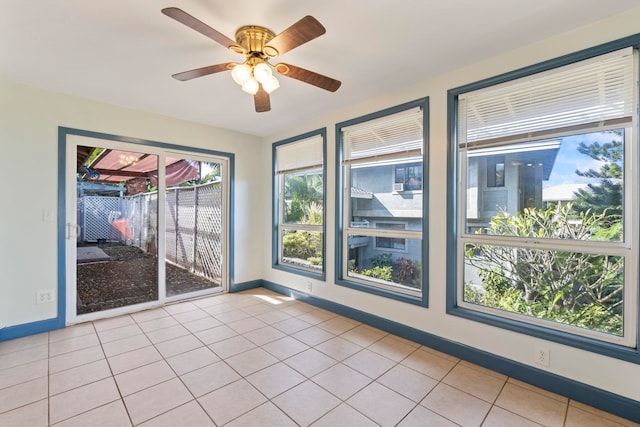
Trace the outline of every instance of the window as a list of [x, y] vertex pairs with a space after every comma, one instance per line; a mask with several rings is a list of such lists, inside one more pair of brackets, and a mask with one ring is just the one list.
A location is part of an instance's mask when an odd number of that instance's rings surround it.
[[274, 266], [313, 276], [324, 274], [324, 196], [325, 192], [324, 175], [325, 130], [323, 129], [274, 144], [274, 219]]
[[425, 271], [426, 247], [424, 240], [426, 201], [421, 191], [411, 192], [422, 189], [422, 178], [425, 174], [425, 118], [427, 106], [427, 98], [339, 124], [335, 128], [339, 142], [337, 147], [338, 175], [338, 216], [337, 284], [410, 302], [426, 304], [425, 280], [427, 276]]
[[633, 348], [637, 347], [638, 273], [637, 221], [633, 217], [638, 205], [637, 154], [638, 138], [636, 131], [637, 92], [635, 71], [636, 53], [629, 48], [560, 66], [542, 73], [526, 75], [497, 85], [474, 85], [450, 91], [450, 105], [456, 105], [457, 137], [455, 155], [460, 186], [456, 201], [457, 227], [455, 258], [457, 280], [449, 280], [455, 287], [455, 299], [448, 304], [451, 313], [554, 339], [576, 344], [606, 342]]
[[[397, 251], [406, 252], [406, 239], [402, 238], [376, 237], [375, 240], [375, 248], [380, 250], [384, 250], [388, 249], [390, 250]], [[397, 230], [406, 230], [406, 223], [398, 223], [380, 222], [376, 222], [375, 227], [380, 229]]]
[[415, 191], [422, 190], [422, 163], [413, 163], [406, 165], [395, 165], [395, 172], [394, 191]]

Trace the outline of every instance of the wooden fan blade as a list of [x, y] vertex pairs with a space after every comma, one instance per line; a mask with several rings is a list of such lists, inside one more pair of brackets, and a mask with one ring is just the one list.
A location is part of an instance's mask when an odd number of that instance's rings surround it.
[[183, 81], [187, 81], [194, 78], [205, 76], [211, 74], [230, 70], [235, 63], [225, 63], [213, 65], [178, 73], [171, 76], [178, 80]]
[[270, 106], [270, 97], [268, 93], [264, 90], [261, 84], [260, 84], [258, 92], [254, 95], [254, 99], [255, 107], [256, 112], [265, 112], [270, 111], [271, 107]]
[[226, 48], [230, 48], [232, 46], [237, 46], [235, 41], [231, 39], [194, 17], [180, 9], [175, 7], [163, 8], [162, 13], [166, 15], [213, 40]]
[[311, 16], [306, 16], [286, 29], [276, 36], [265, 45], [264, 52], [269, 56], [274, 57], [285, 53], [325, 33], [326, 30], [321, 23]]
[[341, 82], [332, 78], [323, 75], [303, 68], [288, 64], [282, 63], [277, 63], [274, 68], [280, 74], [284, 76], [290, 77], [315, 86], [329, 91], [334, 92], [341, 86]]

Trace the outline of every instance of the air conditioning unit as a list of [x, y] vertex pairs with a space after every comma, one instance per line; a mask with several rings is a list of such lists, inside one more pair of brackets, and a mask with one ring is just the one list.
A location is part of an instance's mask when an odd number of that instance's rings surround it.
[[396, 192], [403, 192], [404, 190], [404, 183], [394, 183], [393, 187], [393, 191]]

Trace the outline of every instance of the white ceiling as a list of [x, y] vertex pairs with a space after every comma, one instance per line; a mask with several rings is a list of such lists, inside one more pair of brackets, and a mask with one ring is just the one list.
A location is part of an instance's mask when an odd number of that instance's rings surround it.
[[[291, 125], [416, 83], [438, 74], [589, 23], [640, 5], [639, 0], [321, 0], [48, 0], [44, 1], [0, 0], [0, 78], [45, 89], [261, 136], [277, 133]], [[226, 72], [183, 82], [172, 79], [171, 74], [208, 65], [238, 60], [242, 58], [193, 30], [161, 14], [160, 9], [175, 5], [233, 39], [237, 28], [244, 25], [262, 25], [278, 33], [307, 14], [314, 16], [327, 28], [326, 34], [277, 59], [342, 80], [342, 88], [332, 93], [281, 76], [281, 87], [271, 95], [271, 112], [255, 113], [252, 96], [241, 91]]]

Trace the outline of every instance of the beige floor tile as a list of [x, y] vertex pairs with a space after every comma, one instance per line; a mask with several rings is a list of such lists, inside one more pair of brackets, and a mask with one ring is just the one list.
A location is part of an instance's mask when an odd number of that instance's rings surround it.
[[236, 310], [236, 308], [232, 305], [228, 303], [224, 302], [218, 304], [202, 307], [203, 311], [204, 311], [215, 317], [219, 315], [227, 312]]
[[0, 426], [13, 427], [48, 427], [48, 399], [44, 399], [25, 406], [23, 406], [8, 412], [0, 413]]
[[240, 320], [226, 324], [232, 329], [238, 333], [241, 334], [258, 329], [265, 327], [267, 324], [258, 319], [254, 317], [248, 317], [248, 318]]
[[102, 347], [106, 356], [109, 357], [124, 353], [151, 345], [151, 341], [145, 336], [141, 335], [139, 336], [135, 336], [122, 339], [103, 344]]
[[255, 345], [241, 335], [237, 335], [237, 336], [213, 343], [208, 347], [212, 350], [222, 359], [226, 359], [233, 356], [256, 347]]
[[321, 309], [315, 309], [301, 315], [297, 316], [297, 318], [306, 322], [312, 325], [316, 325], [320, 323], [324, 322], [337, 316], [337, 314]]
[[465, 426], [480, 426], [483, 420], [491, 408], [491, 404], [440, 382], [425, 398], [421, 403], [421, 405], [442, 416], [458, 424]]
[[387, 335], [387, 333], [376, 328], [367, 325], [361, 324], [350, 330], [342, 334], [341, 337], [348, 340], [353, 342], [363, 347], [367, 347], [381, 339]]
[[192, 427], [215, 427], [215, 425], [211, 419], [196, 401], [191, 401], [141, 424], [140, 427], [175, 427], [179, 426]]
[[316, 349], [337, 360], [341, 361], [362, 350], [362, 347], [340, 337], [336, 337], [314, 346]]
[[341, 316], [338, 316], [317, 324], [317, 326], [334, 334], [337, 335], [344, 333], [354, 328], [360, 324], [358, 322]]
[[271, 311], [256, 315], [255, 314], [256, 318], [267, 324], [271, 324], [276, 323], [292, 318], [289, 314], [281, 311], [273, 310], [275, 311]]
[[113, 378], [107, 378], [102, 380], [79, 387], [57, 395], [50, 397], [50, 422], [54, 424], [114, 401], [121, 399]]
[[132, 426], [123, 403], [120, 399], [109, 403], [56, 424], [54, 427], [85, 427], [89, 426], [94, 427], [125, 427]]
[[446, 359], [455, 363], [458, 363], [462, 360], [456, 357], [439, 351], [434, 349], [427, 346], [420, 346], [419, 349], [423, 351], [425, 351], [433, 355]]
[[176, 338], [191, 334], [188, 330], [181, 325], [175, 325], [169, 327], [160, 329], [150, 332], [146, 333], [147, 337], [152, 343], [156, 344]]
[[269, 399], [273, 398], [278, 395], [305, 381], [307, 379], [299, 373], [283, 363], [277, 363], [273, 365], [256, 372], [246, 377], [249, 382]]
[[268, 343], [261, 347], [280, 360], [283, 360], [309, 349], [309, 346], [296, 339], [289, 336], [284, 336], [284, 337]]
[[288, 319], [272, 324], [272, 326], [285, 333], [290, 335], [303, 330], [313, 325], [299, 318], [292, 317]]
[[341, 401], [331, 394], [316, 384], [310, 381], [306, 381], [301, 384], [280, 395], [271, 401], [275, 404], [301, 426], [307, 426], [320, 418], [339, 405]]
[[225, 359], [226, 363], [243, 376], [246, 376], [274, 364], [278, 362], [276, 358], [261, 348], [255, 348]]
[[340, 363], [333, 366], [313, 377], [312, 380], [323, 388], [344, 401], [372, 382], [371, 378], [366, 376], [343, 364]]
[[268, 343], [287, 336], [284, 333], [276, 329], [271, 326], [267, 326], [262, 328], [247, 332], [243, 336], [255, 344], [261, 346]]
[[[418, 405], [398, 424], [398, 427], [458, 427], [458, 424], [451, 421], [422, 406]], [[515, 425], [511, 426], [504, 426], [507, 427], [518, 427]]]
[[244, 379], [242, 379], [203, 396], [197, 399], [201, 405], [218, 426], [222, 425], [250, 411], [264, 403], [267, 399]]
[[296, 317], [312, 311], [317, 308], [309, 304], [303, 303], [298, 301], [294, 301], [290, 303], [285, 307], [281, 308], [281, 312], [282, 311], [292, 316]]
[[239, 309], [235, 309], [217, 314], [213, 317], [226, 324], [244, 319], [251, 317], [250, 315], [243, 311]]
[[568, 403], [568, 398], [541, 388], [521, 381], [511, 377], [506, 380], [510, 383], [542, 395], [559, 401], [563, 403]]
[[96, 334], [89, 334], [51, 343], [49, 346], [49, 357], [55, 356], [75, 351], [94, 346], [101, 344]]
[[179, 325], [179, 322], [172, 317], [167, 313], [167, 316], [164, 316], [149, 320], [139, 323], [139, 327], [146, 333], [149, 333], [158, 330], [174, 326]]
[[385, 387], [378, 383], [373, 382], [350, 398], [347, 403], [366, 416], [381, 425], [386, 426], [396, 425], [401, 420], [416, 406], [416, 403], [393, 391]]
[[491, 403], [493, 403], [504, 386], [506, 379], [501, 379], [459, 363], [451, 370], [443, 380], [443, 382], [458, 389]]
[[183, 324], [201, 319], [206, 318], [212, 318], [208, 313], [200, 309], [193, 309], [195, 310], [188, 311], [181, 313], [171, 315], [179, 322]]
[[495, 403], [498, 406], [509, 411], [546, 426], [562, 426], [565, 416], [567, 408], [567, 404], [548, 396], [535, 392], [530, 389], [521, 387], [508, 381]]
[[131, 395], [124, 397], [124, 401], [131, 419], [135, 425], [139, 424], [150, 419], [186, 403], [194, 398], [191, 394], [179, 379], [175, 378], [174, 379], [164, 382]]
[[105, 358], [102, 346], [95, 346], [80, 350], [49, 358], [49, 372], [54, 373], [99, 360]]
[[393, 367], [397, 363], [379, 354], [366, 349], [365, 349], [342, 361], [347, 365], [373, 379], [377, 378]]
[[45, 359], [40, 360], [0, 370], [0, 389], [2, 389], [39, 378], [44, 377], [48, 375], [48, 360]]
[[151, 309], [131, 314], [131, 318], [132, 317], [136, 323], [141, 323], [161, 318], [170, 316], [171, 315], [162, 308], [154, 308], [156, 309]]
[[509, 378], [505, 375], [500, 373], [480, 366], [470, 362], [464, 360], [460, 360], [458, 365], [464, 366], [494, 377], [504, 381], [505, 381]]
[[312, 424], [312, 427], [334, 427], [339, 426], [362, 427], [377, 427], [379, 425], [348, 405], [343, 403], [329, 412], [317, 421]]
[[622, 427], [625, 425], [613, 419], [613, 417], [607, 416], [601, 416], [570, 405], [568, 408], [566, 419], [564, 426], [567, 427]]
[[482, 425], [484, 427], [540, 427], [541, 425], [496, 406], [493, 406]]
[[188, 329], [191, 333], [202, 331], [216, 327], [221, 326], [223, 323], [213, 317], [212, 317], [207, 314], [207, 317], [202, 318], [195, 320], [183, 323], [183, 326]]
[[574, 400], [570, 400], [568, 405], [575, 407], [584, 411], [595, 415], [602, 418], [608, 419], [621, 424], [628, 427], [640, 427], [640, 423], [636, 423], [627, 419], [623, 418], [582, 403]]
[[187, 302], [172, 303], [163, 307], [169, 314], [175, 315], [191, 311], [198, 310], [199, 308], [191, 302], [187, 301]]
[[164, 358], [169, 358], [176, 355], [199, 348], [205, 346], [198, 338], [190, 334], [176, 338], [161, 342], [155, 345], [156, 348]]
[[180, 376], [183, 382], [195, 397], [199, 397], [211, 392], [240, 379], [240, 375], [223, 361], [220, 361]]
[[378, 382], [417, 403], [421, 401], [437, 384], [438, 382], [432, 378], [411, 369], [402, 365], [396, 365], [380, 377], [377, 381]]
[[239, 335], [226, 325], [219, 326], [194, 333], [195, 336], [206, 345], [209, 345], [214, 343], [220, 341]]
[[446, 376], [451, 369], [458, 363], [450, 359], [441, 357], [425, 350], [420, 348], [403, 360], [401, 364], [417, 371], [438, 380], [440, 380]]
[[104, 343], [142, 334], [144, 332], [135, 324], [106, 330], [98, 332], [98, 336], [100, 340], [100, 342]]
[[335, 335], [316, 326], [312, 326], [308, 328], [295, 333], [291, 335], [291, 336], [304, 343], [310, 346], [314, 346], [335, 337]]
[[252, 316], [258, 316], [270, 312], [278, 310], [273, 306], [269, 304], [265, 303], [259, 303], [254, 305], [243, 308], [244, 312]]
[[415, 343], [410, 344], [405, 341], [400, 340], [390, 335], [387, 335], [369, 346], [368, 349], [396, 362], [399, 362], [415, 351], [417, 348]]
[[273, 404], [269, 402], [267, 402], [230, 422], [231, 423], [225, 425], [225, 427], [254, 427], [258, 426], [265, 427], [297, 427], [296, 423]]
[[209, 297], [205, 297], [192, 301], [194, 305], [202, 309], [202, 308], [209, 307], [223, 303], [223, 301], [220, 297], [224, 296], [224, 294], [220, 294], [222, 295], [214, 295]]
[[7, 369], [39, 360], [47, 359], [49, 356], [48, 350], [49, 346], [47, 343], [30, 348], [24, 349], [5, 353], [7, 354], [0, 355], [0, 365], [3, 369]]
[[[0, 356], [15, 352], [22, 351], [36, 347], [47, 345], [49, 342], [48, 334], [45, 333], [38, 334], [24, 337], [0, 342]], [[0, 361], [5, 359], [0, 357]]]
[[221, 359], [213, 353], [208, 347], [201, 347], [194, 350], [189, 351], [172, 357], [166, 360], [169, 364], [178, 375], [182, 375], [189, 372], [214, 363]]
[[176, 376], [174, 372], [165, 360], [161, 360], [114, 376], [122, 396], [126, 396], [168, 380]]
[[135, 322], [131, 316], [127, 315], [120, 316], [93, 321], [94, 329], [99, 332], [105, 330], [134, 324]]
[[108, 359], [109, 364], [114, 375], [152, 363], [161, 360], [162, 357], [155, 347], [150, 345], [142, 348], [125, 353], [110, 357]]
[[111, 377], [111, 371], [106, 360], [103, 359], [93, 362], [50, 375], [49, 378], [49, 395], [55, 395], [99, 380]]
[[49, 332], [49, 343], [68, 339], [84, 335], [95, 334], [96, 332], [92, 322], [88, 322], [70, 326]]
[[295, 355], [285, 360], [285, 363], [308, 378], [310, 378], [338, 363], [335, 359], [331, 358], [312, 348], [311, 348]]
[[0, 390], [0, 413], [6, 412], [37, 401], [44, 399], [48, 396], [48, 377], [42, 377], [37, 379], [29, 381]]

